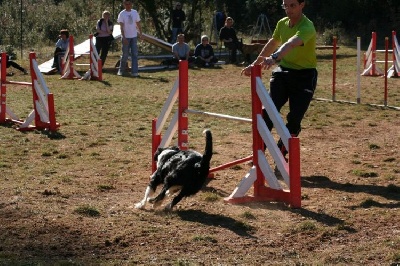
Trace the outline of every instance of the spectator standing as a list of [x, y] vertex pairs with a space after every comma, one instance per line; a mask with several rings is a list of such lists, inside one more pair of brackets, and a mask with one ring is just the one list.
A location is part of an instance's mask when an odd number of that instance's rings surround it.
[[195, 57], [195, 62], [197, 66], [204, 67], [212, 67], [219, 60], [215, 57], [214, 53], [213, 48], [209, 43], [209, 39], [207, 35], [203, 35], [201, 38], [201, 43], [196, 46], [194, 55]]
[[131, 75], [134, 77], [138, 77], [138, 48], [137, 44], [138, 36], [141, 37], [142, 33], [140, 21], [140, 17], [138, 13], [135, 9], [132, 9], [132, 1], [128, 0], [124, 0], [125, 9], [120, 12], [118, 16], [118, 22], [121, 28], [122, 50], [122, 56], [117, 76], [118, 75], [121, 76], [124, 74], [129, 54], [131, 55], [132, 66], [131, 71]]
[[113, 30], [113, 24], [111, 20], [110, 19], [110, 12], [106, 10], [102, 12], [102, 18], [98, 20], [97, 24], [96, 25], [96, 42], [95, 46], [98, 54], [100, 55], [100, 59], [102, 60], [102, 65], [104, 66], [108, 53], [111, 43], [114, 39], [112, 34]]
[[183, 33], [183, 21], [187, 20], [186, 19], [186, 16], [184, 11], [182, 10], [182, 6], [180, 2], [176, 2], [175, 7], [172, 11], [172, 36], [171, 43], [173, 44], [176, 42], [178, 34]]
[[231, 52], [230, 59], [230, 63], [234, 64], [237, 63], [236, 56], [237, 50], [242, 51], [243, 44], [240, 40], [240, 43], [236, 34], [236, 30], [233, 27], [234, 21], [232, 17], [227, 17], [225, 21], [225, 25], [221, 29], [219, 35], [220, 40], [224, 42], [225, 47], [227, 47]]
[[[312, 22], [303, 13], [303, 9], [305, 5], [305, 0], [283, 0], [282, 8], [285, 10], [287, 16], [278, 21], [272, 37], [264, 47], [257, 58], [253, 63], [242, 70], [246, 76], [250, 76], [252, 65], [261, 64], [266, 70], [278, 63], [278, 66], [273, 69], [270, 81], [270, 95], [278, 111], [289, 101], [289, 112], [287, 115], [287, 127], [292, 136], [298, 136], [301, 130], [301, 122], [309, 106], [316, 88], [318, 74], [316, 68], [316, 31]], [[263, 117], [270, 131], [274, 125], [264, 109], [263, 110]], [[280, 139], [278, 143], [284, 157], [287, 153], [287, 151]]]
[[224, 21], [225, 23], [226, 16], [224, 11], [217, 11], [215, 15], [216, 25], [216, 29], [218, 34], [219, 33], [221, 28], [224, 26]]
[[55, 45], [56, 47], [54, 54], [53, 64], [52, 67], [57, 69], [58, 72], [62, 71], [61, 70], [61, 59], [65, 54], [65, 53], [69, 46], [69, 31], [66, 29], [61, 29], [60, 32], [59, 38]]

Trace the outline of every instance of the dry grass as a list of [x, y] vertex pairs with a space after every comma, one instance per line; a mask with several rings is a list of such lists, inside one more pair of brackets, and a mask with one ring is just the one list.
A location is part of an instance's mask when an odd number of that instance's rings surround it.
[[[280, 203], [268, 202], [243, 205], [226, 205], [222, 199], [229, 195], [249, 169], [249, 165], [243, 164], [217, 173], [215, 178], [197, 195], [181, 202], [176, 210], [170, 213], [150, 210], [136, 210], [131, 207], [142, 198], [151, 168], [151, 120], [158, 115], [177, 75], [176, 69], [142, 74], [139, 79], [117, 77], [112, 66], [119, 56], [112, 53], [108, 59], [104, 82], [59, 80], [57, 76], [44, 76], [56, 100], [57, 119], [61, 126], [57, 135], [36, 131], [23, 133], [14, 130], [12, 125], [1, 125], [0, 131], [0, 265], [283, 265], [389, 265], [400, 261], [400, 206], [399, 111], [369, 106], [313, 101], [304, 120], [301, 142], [303, 208], [291, 209]], [[240, 67], [228, 65], [215, 69], [194, 69], [189, 72], [189, 108], [246, 117], [250, 116], [249, 78], [240, 77]], [[190, 147], [202, 151], [204, 144], [203, 128], [211, 128], [214, 138], [213, 166], [247, 156], [251, 153], [251, 125], [200, 116], [189, 116]], [[342, 47], [338, 52], [337, 99], [356, 101], [356, 50]], [[7, 86], [7, 104], [23, 118], [32, 108], [31, 91], [26, 87]], [[329, 51], [320, 51], [319, 56], [319, 81], [316, 97], [331, 99], [331, 64]], [[362, 102], [382, 104], [383, 79], [378, 77], [362, 77]], [[399, 79], [389, 79], [389, 105], [400, 106]], [[15, 75], [12, 80], [28, 80], [30, 77]], [[263, 78], [267, 82], [270, 72], [265, 72]]]

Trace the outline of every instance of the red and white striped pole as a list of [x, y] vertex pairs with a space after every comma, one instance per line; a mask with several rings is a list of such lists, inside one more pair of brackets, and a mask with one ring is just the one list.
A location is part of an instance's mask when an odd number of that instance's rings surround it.
[[6, 120], [6, 56], [7, 56], [5, 52], [4, 51], [1, 55], [2, 60], [1, 61], [1, 68], [0, 66], [1, 72], [1, 83], [0, 81], [1, 87], [1, 96], [0, 101], [1, 99], [0, 119], [0, 123], [4, 123]]
[[376, 67], [376, 32], [372, 32], [372, 45], [371, 54], [372, 58], [371, 65], [372, 63], [371, 75], [375, 76], [376, 74], [377, 76]]
[[93, 49], [92, 45], [93, 41], [93, 34], [90, 34], [89, 37], [90, 41], [89, 43], [90, 49], [89, 53], [90, 61], [89, 59], [90, 69], [90, 77], [92, 78], [94, 75], [92, 67], [93, 65], [93, 57], [92, 59]]
[[181, 150], [188, 150], [188, 117], [186, 111], [188, 108], [188, 60], [179, 60], [179, 93], [178, 128], [178, 145]]
[[259, 133], [257, 123], [257, 114], [262, 114], [262, 105], [261, 101], [258, 96], [256, 90], [257, 85], [256, 84], [256, 78], [261, 76], [261, 65], [256, 65], [251, 68], [251, 86], [252, 108], [252, 118], [253, 124], [252, 122], [253, 142], [253, 165], [255, 166], [257, 179], [254, 183], [254, 197], [262, 196], [262, 190], [264, 186], [265, 182], [264, 180], [264, 176], [258, 163], [259, 160], [258, 155], [258, 150], [264, 150], [262, 138]]

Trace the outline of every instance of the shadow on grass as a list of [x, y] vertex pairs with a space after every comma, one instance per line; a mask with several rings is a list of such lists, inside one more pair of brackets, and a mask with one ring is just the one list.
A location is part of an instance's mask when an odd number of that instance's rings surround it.
[[301, 215], [302, 216], [309, 218], [318, 222], [322, 224], [324, 224], [328, 226], [336, 226], [341, 228], [349, 232], [354, 233], [357, 231], [353, 228], [347, 225], [346, 224], [344, 220], [338, 218], [324, 213], [319, 213], [302, 208], [300, 209], [289, 209], [294, 213], [296, 213]]
[[222, 227], [227, 229], [241, 236], [254, 238], [254, 236], [250, 233], [255, 229], [247, 224], [229, 217], [217, 214], [211, 214], [204, 212], [200, 210], [181, 210], [177, 211], [177, 215], [183, 220], [187, 221], [200, 223], [209, 226]]
[[98, 81], [100, 82], [106, 86], [111, 87], [112, 87], [111, 83], [107, 81], [103, 80], [102, 81]]
[[[29, 132], [34, 132], [39, 133], [48, 137], [48, 138], [53, 140], [64, 139], [67, 137], [61, 133], [57, 131], [53, 132], [48, 130], [39, 130], [35, 129], [33, 130], [22, 130], [20, 131], [21, 133], [26, 134]], [[4, 123], [0, 124], [0, 126], [1, 126], [5, 128], [12, 128], [18, 131], [18, 125], [12, 122], [7, 121]]]
[[38, 132], [42, 133], [41, 134], [46, 136], [50, 139], [55, 140], [65, 139], [67, 137], [61, 133], [57, 131], [53, 132], [48, 130], [42, 130]]
[[327, 188], [336, 190], [343, 191], [350, 193], [366, 193], [377, 196], [383, 197], [387, 199], [395, 202], [382, 204], [382, 203], [370, 201], [369, 203], [363, 203], [359, 206], [364, 208], [367, 206], [373, 207], [388, 208], [400, 208], [400, 187], [395, 185], [382, 186], [374, 185], [357, 184], [345, 183], [338, 183], [331, 180], [325, 176], [308, 176], [306, 177], [302, 177], [302, 187], [313, 188]]

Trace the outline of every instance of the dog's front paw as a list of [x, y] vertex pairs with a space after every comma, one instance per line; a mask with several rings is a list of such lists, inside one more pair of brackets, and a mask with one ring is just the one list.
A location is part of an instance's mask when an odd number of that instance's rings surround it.
[[155, 209], [159, 207], [161, 205], [162, 201], [154, 201], [152, 207]]
[[147, 202], [152, 203], [156, 202], [155, 201], [155, 198], [149, 198], [148, 197]]
[[143, 209], [145, 205], [143, 202], [138, 202], [140, 203], [137, 203], [134, 205], [136, 209]]
[[164, 211], [172, 211], [173, 208], [172, 203], [170, 203], [166, 205], [164, 209]]

